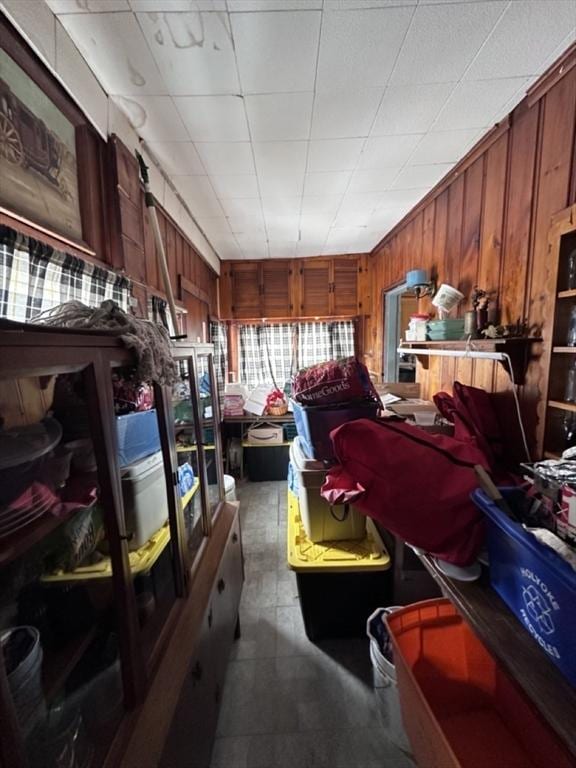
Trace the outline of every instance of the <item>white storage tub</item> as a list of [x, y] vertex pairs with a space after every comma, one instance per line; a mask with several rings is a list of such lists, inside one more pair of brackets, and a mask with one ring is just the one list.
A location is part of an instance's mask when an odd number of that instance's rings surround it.
[[333, 507], [320, 496], [320, 489], [324, 482], [327, 472], [322, 462], [310, 459], [306, 457], [301, 445], [301, 440], [298, 435], [290, 446], [290, 459], [295, 475], [301, 518], [308, 538], [313, 542], [353, 539], [363, 539], [366, 534], [366, 519], [354, 507], [347, 505]]
[[130, 550], [136, 550], [142, 546], [161, 528], [168, 518], [168, 510], [162, 453], [159, 451], [136, 462], [122, 469], [122, 485], [127, 532], [130, 538], [128, 544]]

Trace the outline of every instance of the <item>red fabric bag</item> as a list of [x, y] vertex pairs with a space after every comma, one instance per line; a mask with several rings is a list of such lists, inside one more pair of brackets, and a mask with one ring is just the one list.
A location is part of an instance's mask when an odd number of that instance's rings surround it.
[[301, 404], [315, 406], [336, 404], [367, 399], [381, 402], [370, 378], [367, 368], [354, 357], [334, 360], [321, 363], [299, 371], [294, 378], [292, 385], [292, 398]]
[[458, 441], [446, 435], [430, 434], [416, 427], [403, 423], [384, 421], [375, 422], [361, 419], [343, 425], [330, 433], [339, 465], [328, 472], [321, 495], [333, 504], [345, 498], [364, 514], [371, 517], [409, 543], [456, 565], [466, 566], [474, 561], [484, 542], [483, 514], [470, 499], [470, 492], [478, 487], [473, 465], [479, 464], [488, 469], [486, 458], [475, 445]]

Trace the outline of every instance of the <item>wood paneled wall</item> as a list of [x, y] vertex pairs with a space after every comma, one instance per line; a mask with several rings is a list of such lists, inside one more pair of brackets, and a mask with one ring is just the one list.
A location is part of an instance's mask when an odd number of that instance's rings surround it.
[[[364, 305], [372, 307], [364, 319], [363, 351], [369, 369], [382, 372], [384, 292], [403, 281], [406, 271], [415, 268], [428, 268], [438, 281], [456, 286], [468, 297], [459, 310], [470, 308], [469, 298], [474, 284], [495, 292], [502, 324], [525, 322], [531, 334], [543, 337], [543, 343], [534, 346], [525, 384], [520, 392], [531, 444], [539, 450], [542, 440], [544, 409], [548, 377], [547, 355], [551, 343], [552, 295], [546, 288], [550, 268], [547, 240], [552, 215], [576, 201], [576, 46], [572, 46], [532, 89], [516, 109], [478, 143], [457, 167], [375, 248], [369, 259], [371, 279], [367, 283], [372, 293], [364, 297]], [[501, 393], [502, 413], [510, 415], [510, 381], [501, 364], [481, 361], [435, 358], [426, 372], [419, 365], [419, 378], [423, 386], [423, 397], [450, 387], [455, 379]], [[429, 308], [427, 301], [422, 299], [421, 309]]]

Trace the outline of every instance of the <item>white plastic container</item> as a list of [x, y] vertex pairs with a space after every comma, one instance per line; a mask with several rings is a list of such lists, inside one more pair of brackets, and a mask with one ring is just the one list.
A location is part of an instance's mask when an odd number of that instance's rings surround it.
[[126, 526], [129, 537], [129, 549], [134, 550], [142, 546], [161, 528], [168, 518], [168, 511], [162, 454], [158, 452], [125, 467], [122, 471], [122, 486], [126, 519]]
[[236, 501], [237, 499], [235, 489], [235, 478], [230, 475], [224, 474], [224, 479], [225, 501]]
[[363, 539], [366, 534], [366, 518], [351, 506], [342, 506], [332, 507], [320, 496], [320, 489], [324, 482], [327, 472], [322, 462], [308, 459], [305, 455], [298, 435], [290, 446], [290, 458], [297, 482], [300, 513], [307, 537], [313, 542], [353, 539]]

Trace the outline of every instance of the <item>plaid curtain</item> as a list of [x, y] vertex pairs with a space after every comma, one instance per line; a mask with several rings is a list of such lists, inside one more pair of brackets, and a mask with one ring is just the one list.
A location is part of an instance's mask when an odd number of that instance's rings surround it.
[[224, 387], [227, 379], [228, 357], [227, 328], [226, 323], [222, 322], [212, 321], [210, 325], [210, 332], [211, 342], [214, 346], [214, 363], [216, 377], [220, 393], [224, 391]]
[[251, 387], [261, 384], [276, 385], [283, 389], [285, 382], [289, 381], [297, 370], [325, 361], [354, 355], [354, 342], [355, 326], [353, 321], [341, 321], [337, 322], [317, 322], [286, 324], [256, 325], [241, 325], [239, 329], [239, 355], [240, 381]]
[[67, 301], [76, 300], [94, 308], [107, 299], [115, 300], [124, 311], [128, 311], [131, 292], [128, 279], [71, 255], [58, 250], [3, 225], [0, 228], [0, 316], [19, 322], [29, 322], [41, 313]]
[[259, 384], [276, 385], [282, 390], [286, 382], [290, 380], [295, 367], [294, 342], [294, 326], [290, 324], [284, 324], [260, 325], [241, 325], [239, 331], [239, 356], [240, 380], [252, 388]]

